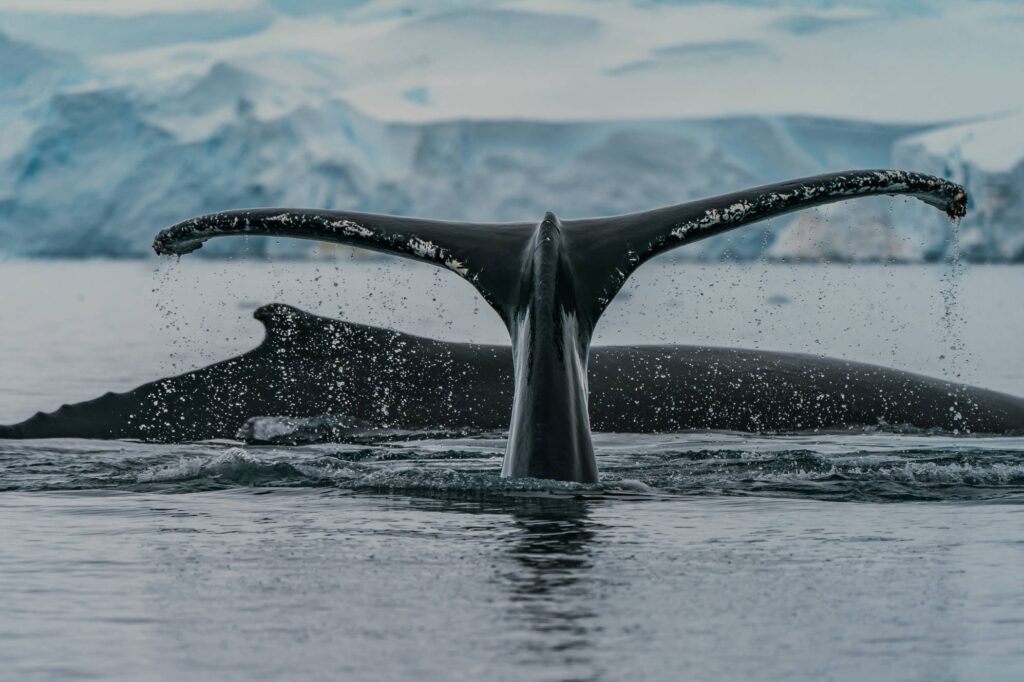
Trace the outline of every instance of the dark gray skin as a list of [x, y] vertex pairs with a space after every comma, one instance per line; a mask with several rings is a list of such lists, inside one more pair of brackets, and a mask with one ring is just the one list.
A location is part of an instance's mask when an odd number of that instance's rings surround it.
[[597, 468], [590, 436], [587, 371], [592, 333], [603, 311], [637, 266], [663, 251], [773, 216], [850, 198], [879, 195], [910, 195], [957, 217], [965, 214], [967, 198], [963, 187], [928, 175], [888, 170], [834, 173], [767, 186], [652, 211], [609, 218], [560, 221], [549, 212], [541, 222], [492, 225], [444, 222], [345, 212], [296, 209], [268, 209], [231, 211], [194, 218], [160, 232], [153, 245], [158, 254], [179, 255], [191, 252], [213, 237], [248, 235], [279, 236], [343, 243], [414, 258], [451, 269], [472, 283], [505, 323], [511, 337], [513, 361], [513, 399], [508, 442], [502, 472], [505, 477], [529, 476], [583, 482], [597, 481]]
[[[338, 415], [375, 428], [457, 433], [502, 431], [508, 426], [513, 403], [513, 360], [510, 346], [449, 343], [316, 316], [276, 303], [258, 309], [254, 315], [266, 326], [266, 339], [253, 351], [199, 370], [149, 383], [126, 393], [106, 395], [31, 418], [14, 426], [0, 426], [0, 438], [70, 437], [174, 442], [234, 437], [249, 417], [268, 415], [311, 417]], [[882, 425], [948, 432], [1000, 434], [1024, 433], [1024, 399], [878, 366], [798, 354], [695, 346], [595, 346], [590, 353], [589, 419], [595, 429], [604, 432], [676, 432], [694, 430], [727, 430], [771, 433], [858, 429]], [[356, 440], [366, 440], [367, 430], [359, 427]], [[334, 434], [346, 441], [353, 433]]]

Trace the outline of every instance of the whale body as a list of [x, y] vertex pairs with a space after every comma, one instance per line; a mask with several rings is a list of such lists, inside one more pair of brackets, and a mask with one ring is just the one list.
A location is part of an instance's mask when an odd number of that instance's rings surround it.
[[[261, 307], [253, 314], [265, 326], [265, 340], [250, 352], [197, 370], [37, 415], [19, 424], [0, 427], [0, 438], [70, 437], [174, 442], [237, 437], [250, 418], [266, 416], [313, 418], [331, 416], [356, 428], [327, 430], [327, 440], [394, 430], [444, 432], [505, 431], [513, 406], [513, 359], [511, 346], [452, 343], [316, 316], [286, 305], [274, 304]], [[849, 361], [792, 353], [685, 345], [596, 346], [590, 350], [589, 419], [595, 430], [605, 432], [678, 432], [694, 430], [727, 430], [769, 433], [876, 428], [935, 430], [952, 433], [1024, 434], [1024, 399], [903, 371]]]

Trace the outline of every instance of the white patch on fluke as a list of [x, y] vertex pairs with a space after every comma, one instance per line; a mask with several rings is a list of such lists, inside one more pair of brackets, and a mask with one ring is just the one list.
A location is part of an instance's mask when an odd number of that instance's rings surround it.
[[361, 237], [369, 239], [375, 236], [375, 233], [362, 225], [346, 219], [330, 221], [329, 226], [334, 229], [340, 229], [344, 234]]
[[468, 267], [463, 263], [457, 259], [452, 258], [450, 259], [446, 259], [444, 264], [449, 269], [459, 274], [464, 277], [468, 276]]
[[433, 242], [416, 237], [410, 237], [407, 242], [408, 245], [414, 254], [422, 258], [435, 259], [437, 258], [438, 247]]

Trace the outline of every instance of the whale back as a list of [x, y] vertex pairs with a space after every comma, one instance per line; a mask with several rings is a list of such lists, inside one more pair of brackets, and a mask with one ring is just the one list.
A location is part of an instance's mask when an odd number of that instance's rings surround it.
[[[312, 315], [286, 305], [272, 304], [255, 311], [267, 332], [261, 345], [245, 354], [191, 372], [154, 381], [124, 393], [112, 393], [35, 416], [19, 424], [0, 427], [0, 438], [118, 438], [165, 442], [234, 438], [247, 419], [260, 416], [315, 417], [330, 415], [350, 417], [378, 427], [468, 429], [499, 432], [508, 426], [512, 403], [512, 354], [510, 346], [452, 343]], [[790, 432], [884, 428], [996, 434], [1024, 434], [1024, 398], [878, 366], [803, 354], [698, 346], [593, 346], [589, 366], [589, 415], [595, 431], [640, 433], [721, 430], [753, 432]]]

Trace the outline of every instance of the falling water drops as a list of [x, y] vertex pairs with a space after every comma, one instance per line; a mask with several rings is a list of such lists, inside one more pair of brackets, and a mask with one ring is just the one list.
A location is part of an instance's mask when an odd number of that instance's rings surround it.
[[961, 258], [960, 229], [960, 219], [952, 221], [948, 234], [949, 247], [946, 267], [941, 276], [942, 283], [941, 290], [943, 305], [943, 315], [942, 320], [945, 336], [946, 360], [942, 365], [945, 376], [959, 382], [963, 377], [964, 365], [967, 359], [963, 331], [965, 320], [961, 300], [961, 288], [964, 271], [964, 264]]

